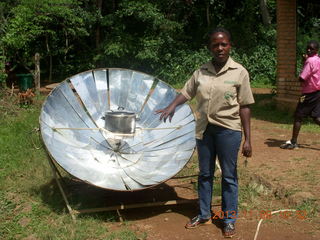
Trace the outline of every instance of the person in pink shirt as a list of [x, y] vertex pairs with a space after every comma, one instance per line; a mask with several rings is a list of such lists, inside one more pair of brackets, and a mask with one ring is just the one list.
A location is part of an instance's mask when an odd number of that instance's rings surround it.
[[318, 54], [319, 46], [319, 42], [312, 40], [307, 43], [307, 52], [304, 56], [304, 65], [301, 73], [299, 77], [299, 81], [301, 82], [302, 89], [302, 94], [299, 100], [294, 116], [294, 122], [293, 127], [292, 138], [280, 146], [280, 148], [285, 149], [293, 149], [298, 148], [297, 140], [301, 126], [303, 118], [307, 117], [309, 116], [313, 118], [314, 122], [320, 126], [320, 58]]

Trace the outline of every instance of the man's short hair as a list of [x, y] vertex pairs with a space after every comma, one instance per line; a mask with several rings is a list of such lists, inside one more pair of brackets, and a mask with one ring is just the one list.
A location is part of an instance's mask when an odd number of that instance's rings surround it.
[[313, 45], [316, 49], [317, 50], [319, 50], [319, 42], [315, 40], [310, 40], [307, 44], [307, 46]]
[[230, 32], [226, 29], [222, 27], [218, 27], [210, 31], [208, 35], [210, 41], [211, 36], [216, 33], [221, 32], [225, 34], [228, 38], [231, 43], [231, 36]]

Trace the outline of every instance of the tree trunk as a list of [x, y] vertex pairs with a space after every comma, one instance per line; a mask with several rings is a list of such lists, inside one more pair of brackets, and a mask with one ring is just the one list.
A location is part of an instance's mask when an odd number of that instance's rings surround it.
[[116, 1], [114, 0], [112, 2], [112, 12], [115, 12], [116, 6]]
[[69, 45], [68, 34], [66, 30], [65, 31], [65, 43], [64, 58], [65, 63], [67, 60], [67, 56], [69, 49]]
[[49, 60], [49, 83], [52, 83], [52, 56], [50, 53]]
[[36, 93], [39, 94], [40, 94], [40, 57], [39, 53], [36, 53], [35, 56], [35, 70], [34, 75], [35, 83]]
[[262, 17], [263, 23], [265, 25], [270, 25], [271, 23], [271, 21], [267, 6], [266, 1], [267, 0], [260, 0], [260, 9]]
[[50, 84], [52, 81], [52, 57], [49, 45], [49, 40], [47, 35], [46, 38], [46, 44], [47, 50], [49, 57], [49, 78], [48, 80]]
[[211, 2], [207, 1], [206, 12], [207, 24], [208, 28], [211, 24], [210, 17], [210, 3]]
[[[100, 19], [98, 23], [97, 21], [96, 32], [96, 47], [98, 50], [100, 43], [100, 34], [101, 32]], [[96, 0], [96, 6], [100, 15], [101, 15], [102, 11], [102, 2], [104, 1], [100, 0]]]

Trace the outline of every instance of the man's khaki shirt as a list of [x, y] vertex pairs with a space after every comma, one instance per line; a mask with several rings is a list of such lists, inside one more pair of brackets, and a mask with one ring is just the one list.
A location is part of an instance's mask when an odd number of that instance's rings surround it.
[[230, 57], [222, 69], [217, 74], [211, 61], [205, 64], [195, 71], [190, 79], [186, 83], [181, 93], [188, 99], [196, 98], [197, 103], [195, 115], [196, 115], [196, 138], [201, 140], [208, 123], [234, 130], [241, 131], [241, 121], [239, 113], [239, 107], [255, 103], [250, 86], [249, 75], [246, 69], [241, 65], [237, 63]]

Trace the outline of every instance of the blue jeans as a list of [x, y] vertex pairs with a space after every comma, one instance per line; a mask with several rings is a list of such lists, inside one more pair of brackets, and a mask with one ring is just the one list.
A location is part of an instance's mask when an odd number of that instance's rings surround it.
[[[237, 131], [209, 124], [204, 134], [202, 140], [197, 139], [197, 146], [199, 162], [199, 167], [200, 171], [198, 179], [198, 190], [200, 213], [200, 218], [207, 219], [211, 217], [211, 205], [216, 156], [218, 157], [222, 173], [222, 178], [221, 182], [222, 186], [222, 207], [221, 209], [224, 215], [224, 223], [235, 222], [238, 209], [238, 190], [237, 167], [237, 158], [239, 149], [241, 142], [241, 131]], [[229, 218], [225, 217], [228, 213]]]

